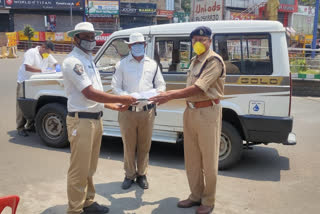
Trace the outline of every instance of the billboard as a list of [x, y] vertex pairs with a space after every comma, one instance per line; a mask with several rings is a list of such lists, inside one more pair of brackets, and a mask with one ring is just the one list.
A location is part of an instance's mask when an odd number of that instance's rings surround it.
[[157, 4], [149, 3], [129, 3], [121, 2], [120, 5], [120, 15], [124, 15], [131, 16], [131, 15], [136, 16], [156, 16], [157, 12]]
[[259, 19], [258, 15], [254, 14], [242, 14], [238, 12], [230, 12], [230, 20], [254, 20]]
[[86, 11], [86, 14], [90, 17], [118, 17], [119, 15], [119, 0], [110, 0], [106, 1], [96, 0], [94, 1], [89, 1], [88, 7]]
[[78, 11], [83, 10], [84, 6], [82, 0], [2, 0], [4, 1], [4, 5], [6, 8], [17, 9], [42, 9], [63, 10], [69, 10], [72, 6], [72, 10], [76, 10]]
[[291, 13], [299, 11], [298, 10], [298, 0], [279, 0], [280, 3], [279, 10], [277, 11], [282, 12], [287, 12]]
[[191, 0], [191, 13], [190, 20], [193, 21], [209, 21], [222, 20], [223, 18], [223, 0]]

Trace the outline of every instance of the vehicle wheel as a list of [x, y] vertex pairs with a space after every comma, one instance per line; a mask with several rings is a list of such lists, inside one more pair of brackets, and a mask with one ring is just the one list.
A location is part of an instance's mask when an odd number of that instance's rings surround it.
[[222, 128], [220, 144], [219, 165], [219, 170], [221, 170], [226, 169], [231, 167], [239, 161], [242, 155], [243, 147], [243, 141], [236, 128], [229, 123], [225, 121], [222, 121]]
[[61, 104], [57, 103], [51, 103], [43, 106], [38, 112], [36, 116], [35, 123], [37, 133], [45, 144], [51, 147], [61, 148], [69, 145], [67, 132], [66, 121], [67, 110], [65, 106]]

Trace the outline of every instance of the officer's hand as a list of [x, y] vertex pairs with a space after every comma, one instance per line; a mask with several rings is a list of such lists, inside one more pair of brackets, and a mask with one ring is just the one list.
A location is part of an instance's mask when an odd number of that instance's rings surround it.
[[122, 98], [121, 102], [122, 104], [126, 105], [130, 105], [137, 102], [137, 99], [131, 96], [125, 95], [120, 97]]
[[107, 103], [103, 106], [105, 106], [105, 108], [109, 108], [109, 109], [118, 111], [123, 112], [127, 110], [128, 110], [129, 106], [130, 105], [125, 105], [118, 103], [111, 103], [113, 104], [109, 103]]
[[150, 98], [149, 101], [152, 101], [157, 104], [160, 105], [168, 102], [170, 99], [169, 94], [170, 96], [170, 91], [166, 92], [163, 92], [156, 96]]

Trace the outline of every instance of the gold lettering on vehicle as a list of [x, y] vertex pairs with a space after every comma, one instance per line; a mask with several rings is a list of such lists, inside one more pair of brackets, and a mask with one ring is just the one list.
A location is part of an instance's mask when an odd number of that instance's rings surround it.
[[283, 77], [271, 77], [273, 76], [267, 77], [253, 77], [247, 76], [249, 77], [240, 77], [237, 82], [237, 84], [254, 85], [280, 85], [283, 79]]

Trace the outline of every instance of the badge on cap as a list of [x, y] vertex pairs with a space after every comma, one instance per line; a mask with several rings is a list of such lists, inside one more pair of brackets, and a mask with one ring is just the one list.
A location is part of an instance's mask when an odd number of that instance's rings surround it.
[[204, 34], [203, 30], [200, 30], [199, 33], [201, 36]]
[[73, 69], [74, 72], [78, 75], [82, 75], [84, 73], [83, 66], [80, 64], [75, 64], [74, 68]]

